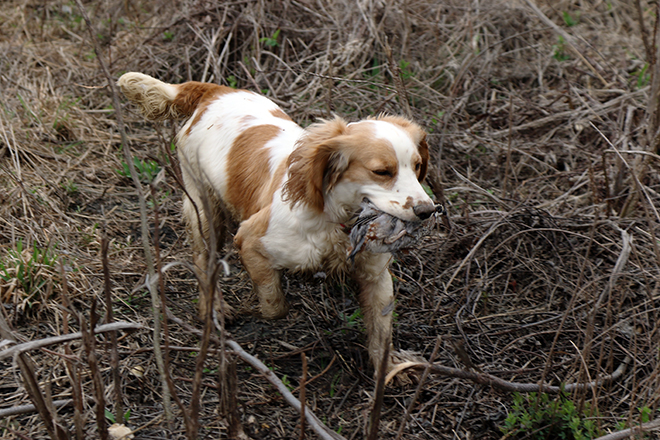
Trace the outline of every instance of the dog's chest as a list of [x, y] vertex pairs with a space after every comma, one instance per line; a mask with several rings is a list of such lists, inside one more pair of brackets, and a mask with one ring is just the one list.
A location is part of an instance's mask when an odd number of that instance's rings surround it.
[[340, 225], [324, 222], [308, 222], [298, 219], [288, 219], [288, 222], [272, 222], [269, 226], [266, 234], [261, 240], [273, 265], [279, 269], [287, 269], [297, 271], [328, 270], [333, 272], [344, 270], [347, 266], [347, 252], [349, 245], [348, 235], [342, 229]]

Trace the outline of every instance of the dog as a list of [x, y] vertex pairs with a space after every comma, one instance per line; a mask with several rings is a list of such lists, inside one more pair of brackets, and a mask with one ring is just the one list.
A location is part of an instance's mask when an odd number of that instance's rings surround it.
[[[358, 298], [367, 332], [369, 356], [377, 374], [386, 349], [391, 348], [393, 299], [393, 281], [388, 269], [391, 254], [364, 251], [348, 259], [351, 248], [346, 226], [365, 200], [384, 213], [405, 221], [423, 221], [435, 212], [435, 205], [421, 184], [427, 173], [429, 154], [425, 131], [415, 123], [403, 117], [383, 115], [349, 123], [339, 117], [313, 124], [304, 130], [270, 99], [250, 91], [192, 81], [173, 86], [135, 71], [121, 75], [118, 84], [125, 96], [139, 107], [146, 118], [152, 120], [188, 118], [176, 137], [176, 142], [186, 196], [183, 205], [183, 216], [192, 239], [194, 264], [202, 273], [208, 262], [207, 243], [210, 228], [223, 229], [223, 212], [228, 211], [241, 223], [233, 239], [241, 260], [253, 283], [262, 316], [267, 319], [283, 318], [289, 309], [280, 281], [280, 271], [319, 271], [350, 274], [359, 288]], [[407, 358], [401, 353], [390, 350], [385, 372]], [[203, 210], [205, 193], [212, 202], [209, 213]], [[200, 298], [200, 313], [205, 317], [204, 300]]]

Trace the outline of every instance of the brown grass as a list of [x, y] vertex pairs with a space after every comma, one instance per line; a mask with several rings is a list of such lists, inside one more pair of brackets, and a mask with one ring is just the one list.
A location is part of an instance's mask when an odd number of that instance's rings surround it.
[[[439, 200], [446, 200], [454, 228], [449, 233], [437, 232], [393, 264], [398, 300], [394, 342], [397, 348], [417, 350], [428, 359], [439, 336], [442, 340], [435, 361], [444, 366], [488, 373], [510, 382], [551, 384], [587, 382], [612, 374], [628, 356], [632, 360], [620, 379], [594, 388], [575, 388], [568, 396], [606, 432], [639, 423], [641, 406], [651, 408], [651, 418], [660, 418], [660, 343], [659, 158], [647, 121], [651, 80], [635, 2], [587, 0], [535, 1], [552, 26], [524, 1], [492, 0], [480, 2], [415, 0], [155, 1], [93, 0], [85, 4], [112, 75], [138, 70], [172, 83], [195, 80], [260, 90], [283, 107], [292, 118], [304, 125], [336, 113], [351, 121], [381, 112], [410, 115], [428, 131], [433, 165], [429, 182]], [[105, 226], [115, 319], [151, 325], [136, 192], [130, 178], [121, 175], [123, 156], [112, 100], [76, 5], [64, 0], [6, 0], [0, 7], [0, 288], [1, 308], [18, 341], [61, 335], [65, 318], [72, 332], [80, 330], [79, 313], [89, 320], [91, 301], [103, 304], [104, 288], [100, 230]], [[283, 284], [293, 307], [288, 319], [271, 324], [244, 314], [227, 328], [232, 338], [296, 387], [302, 374], [301, 351], [307, 358], [306, 402], [319, 418], [347, 438], [362, 438], [371, 409], [373, 388], [351, 284], [287, 274]], [[386, 389], [381, 407], [380, 438], [395, 438], [405, 418], [401, 439], [497, 438], [512, 401], [512, 393], [431, 373], [417, 394], [414, 386]], [[138, 161], [158, 163], [169, 171], [156, 190], [160, 255], [163, 264], [190, 260], [190, 248], [180, 219], [181, 193], [174, 165], [166, 153], [176, 128], [169, 121], [152, 127], [128, 104], [124, 107], [128, 136]], [[123, 403], [140, 438], [185, 438], [181, 417], [170, 427], [164, 422], [160, 384], [149, 331], [119, 334], [118, 348]], [[245, 432], [254, 439], [300, 437], [300, 419], [261, 376], [239, 361], [237, 366], [239, 411]], [[77, 372], [86, 400], [94, 395], [92, 377], [81, 342], [30, 352], [43, 394], [59, 401], [73, 396], [68, 359], [80, 360]], [[170, 330], [172, 376], [182, 399], [190, 398], [199, 337], [172, 322]], [[185, 267], [170, 268], [165, 283], [169, 306], [175, 315], [201, 328], [196, 316], [196, 279]], [[203, 379], [200, 437], [226, 438], [227, 424], [217, 413], [217, 356], [211, 355]], [[232, 273], [219, 283], [228, 302], [243, 312], [251, 310], [250, 283], [229, 246], [225, 248]], [[30, 402], [12, 360], [0, 360], [0, 411]], [[34, 412], [0, 418], [1, 438], [46, 438], [47, 431]], [[109, 411], [113, 408], [110, 337], [97, 335], [96, 353]], [[653, 42], [655, 4], [640, 2], [648, 41]], [[93, 403], [83, 401], [86, 436], [97, 438]], [[60, 420], [73, 432], [73, 408], [59, 409]], [[615, 266], [624, 251], [625, 232], [633, 238], [625, 265]], [[65, 284], [71, 315], [63, 312]], [[578, 22], [568, 27], [564, 12]], [[58, 267], [63, 262], [66, 285]], [[560, 39], [557, 29], [571, 37]]]

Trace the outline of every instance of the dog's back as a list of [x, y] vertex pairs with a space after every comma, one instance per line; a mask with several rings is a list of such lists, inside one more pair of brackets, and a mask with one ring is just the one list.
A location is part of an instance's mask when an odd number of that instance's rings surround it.
[[146, 118], [154, 120], [189, 118], [178, 134], [176, 143], [187, 188], [203, 186], [212, 190], [214, 197], [222, 199], [239, 220], [246, 219], [270, 203], [275, 187], [281, 185], [286, 161], [303, 132], [275, 103], [263, 96], [247, 90], [239, 90], [213, 84], [189, 82], [178, 85], [168, 84], [141, 73], [131, 72], [122, 76], [118, 83], [126, 97], [138, 105]]

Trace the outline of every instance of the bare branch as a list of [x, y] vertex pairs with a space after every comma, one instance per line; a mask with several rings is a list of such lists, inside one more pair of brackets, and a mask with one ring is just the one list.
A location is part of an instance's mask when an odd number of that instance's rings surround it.
[[611, 374], [587, 383], [574, 383], [561, 386], [540, 385], [535, 383], [521, 383], [511, 382], [501, 379], [490, 374], [464, 370], [448, 367], [436, 364], [431, 364], [423, 362], [407, 362], [399, 365], [396, 369], [389, 373], [386, 379], [387, 384], [395, 375], [406, 369], [412, 368], [418, 370], [424, 370], [428, 367], [431, 372], [439, 375], [467, 379], [479, 384], [488, 385], [502, 390], [514, 392], [546, 392], [551, 393], [570, 392], [577, 389], [593, 388], [618, 379], [623, 375], [631, 359], [627, 356], [619, 367]]
[[[17, 354], [45, 347], [51, 345], [59, 344], [83, 338], [81, 332], [67, 334], [41, 339], [28, 342], [16, 345], [6, 350], [0, 351], [0, 360], [17, 355]], [[110, 324], [106, 324], [98, 326], [94, 329], [94, 334], [123, 330], [129, 330], [146, 329], [142, 324], [120, 321]]]

